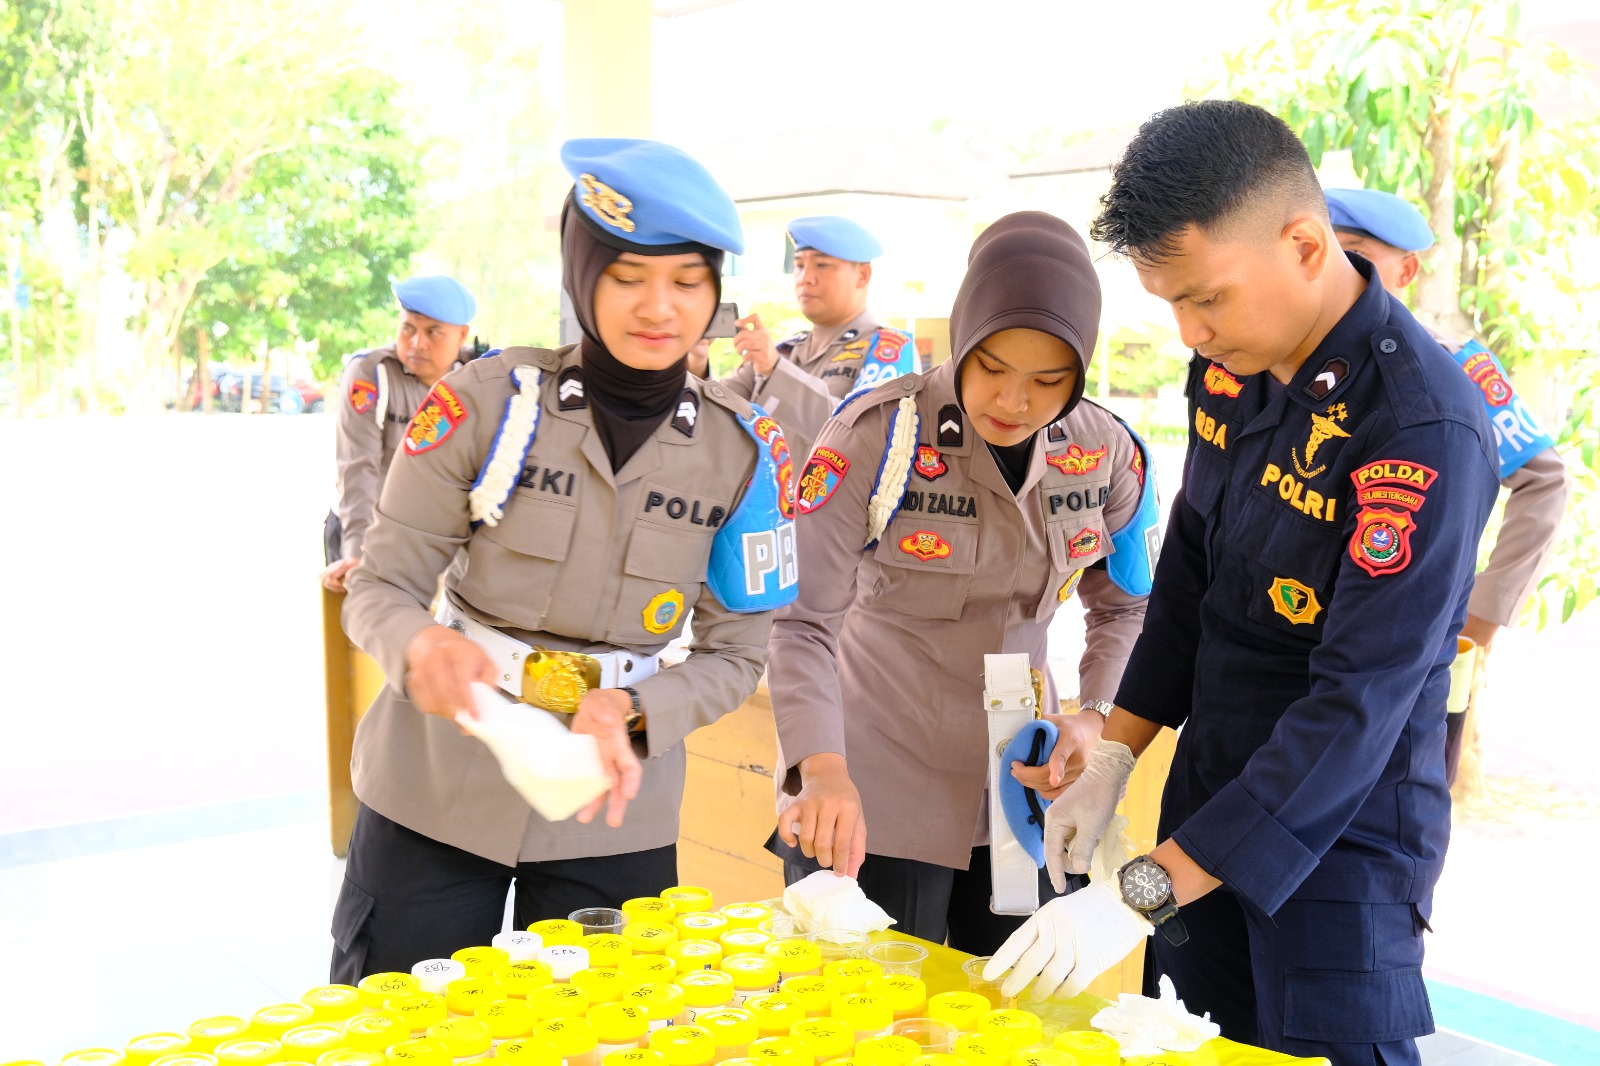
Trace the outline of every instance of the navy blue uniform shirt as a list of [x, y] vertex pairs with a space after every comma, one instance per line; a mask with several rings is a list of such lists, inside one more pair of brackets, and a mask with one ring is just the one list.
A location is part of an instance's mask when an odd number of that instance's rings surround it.
[[1160, 831], [1202, 867], [1270, 915], [1289, 897], [1370, 902], [1425, 902], [1440, 872], [1450, 829], [1444, 757], [1448, 671], [1472, 582], [1479, 538], [1498, 489], [1494, 440], [1475, 387], [1396, 299], [1385, 293], [1366, 261], [1352, 258], [1368, 287], [1283, 389], [1269, 389], [1265, 373], [1241, 380], [1197, 355], [1187, 385], [1192, 421], [1182, 489], [1174, 499], [1145, 623], [1121, 682], [1116, 703], [1144, 719], [1182, 730], [1163, 799]]

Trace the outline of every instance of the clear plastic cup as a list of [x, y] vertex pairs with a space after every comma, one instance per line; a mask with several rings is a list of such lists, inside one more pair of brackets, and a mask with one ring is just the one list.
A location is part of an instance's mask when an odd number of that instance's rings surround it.
[[811, 936], [812, 942], [816, 944], [824, 962], [848, 958], [863, 958], [870, 941], [870, 935], [862, 931], [843, 929], [820, 929]]
[[891, 1034], [912, 1040], [922, 1048], [921, 1054], [943, 1054], [950, 1053], [960, 1032], [954, 1025], [930, 1017], [916, 1017], [897, 1020], [891, 1027]]
[[988, 956], [971, 958], [962, 963], [962, 968], [968, 979], [968, 990], [981, 995], [990, 1002], [993, 1009], [1014, 1007], [1016, 1003], [1015, 997], [1006, 997], [1001, 990], [1002, 981], [986, 981], [983, 976], [984, 968], [990, 960]]
[[928, 950], [920, 945], [905, 941], [890, 940], [869, 944], [866, 950], [866, 957], [876, 963], [884, 974], [903, 974], [920, 978], [923, 964], [928, 955]]
[[818, 931], [818, 924], [813, 921], [783, 914], [774, 914], [773, 916], [759, 923], [758, 928], [772, 936], [774, 940], [799, 939], [808, 939]]
[[575, 910], [568, 915], [568, 920], [583, 927], [585, 935], [608, 934], [613, 935], [620, 934], [628, 919], [628, 915], [616, 908], [594, 907]]

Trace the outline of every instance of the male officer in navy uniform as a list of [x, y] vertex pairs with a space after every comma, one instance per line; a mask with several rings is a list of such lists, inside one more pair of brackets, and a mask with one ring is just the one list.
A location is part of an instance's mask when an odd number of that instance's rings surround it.
[[[1496, 438], [1501, 484], [1508, 492], [1502, 521], [1487, 565], [1477, 574], [1461, 634], [1486, 652], [1500, 628], [1513, 623], [1549, 558], [1571, 491], [1571, 479], [1553, 441], [1526, 406], [1497, 357], [1474, 338], [1463, 342], [1433, 333], [1478, 388]], [[1401, 297], [1420, 271], [1420, 254], [1432, 246], [1435, 238], [1420, 211], [1393, 193], [1364, 189], [1329, 189], [1326, 193], [1332, 223], [1343, 248], [1370, 260], [1387, 290]], [[1452, 714], [1446, 756], [1449, 780], [1455, 782], [1462, 741], [1462, 714]]]
[[1282, 121], [1253, 105], [1210, 99], [1161, 112], [1144, 125], [1115, 167], [1093, 235], [1131, 258], [1145, 289], [1170, 303], [1182, 337], [1195, 351], [1187, 386], [1192, 422], [1182, 488], [1173, 501], [1146, 618], [1103, 733], [1081, 778], [1048, 808], [1046, 854], [1054, 870], [1086, 871], [1137, 757], [1163, 726], [1182, 729], [1164, 795], [1156, 848], [1122, 866], [1118, 877], [1047, 904], [994, 956], [992, 974], [1015, 966], [1006, 985], [1079, 988], [1153, 931], [1154, 962], [1192, 1012], [1208, 1012], [1228, 1038], [1337, 1064], [1417, 1063], [1416, 1037], [1434, 1028], [1420, 966], [1432, 892], [1443, 865], [1451, 812], [1443, 758], [1449, 666], [1466, 612], [1478, 542], [1498, 487], [1494, 440], [1476, 388], [1361, 260], [1341, 251], [1305, 149]]
[[807, 456], [824, 421], [844, 397], [858, 388], [868, 388], [916, 369], [914, 346], [909, 335], [880, 325], [866, 306], [874, 259], [883, 254], [880, 242], [857, 222], [838, 216], [811, 216], [792, 220], [787, 231], [795, 247], [793, 278], [797, 299], [812, 328], [774, 345], [758, 314], [741, 319], [733, 342], [743, 365], [723, 383], [740, 395], [761, 405], [781, 423], [797, 463]]
[[393, 286], [401, 311], [395, 342], [351, 358], [342, 374], [336, 426], [337, 501], [325, 524], [327, 567], [320, 576], [324, 586], [334, 592], [344, 591], [346, 576], [360, 561], [363, 544], [388, 468], [403, 439], [413, 414], [434, 384], [450, 370], [471, 358], [465, 343], [476, 308], [475, 299], [461, 283], [446, 275], [413, 276]]

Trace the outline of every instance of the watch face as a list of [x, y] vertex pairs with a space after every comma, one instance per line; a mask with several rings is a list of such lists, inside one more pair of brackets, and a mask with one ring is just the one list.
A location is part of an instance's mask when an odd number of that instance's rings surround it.
[[1121, 886], [1123, 897], [1129, 905], [1140, 911], [1151, 911], [1168, 900], [1171, 894], [1171, 881], [1165, 870], [1156, 862], [1141, 858], [1125, 867], [1121, 875]]

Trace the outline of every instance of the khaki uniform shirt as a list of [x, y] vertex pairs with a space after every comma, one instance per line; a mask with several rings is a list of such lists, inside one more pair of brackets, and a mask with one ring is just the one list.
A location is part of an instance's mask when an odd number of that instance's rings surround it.
[[[1113, 415], [1087, 401], [1038, 436], [1022, 490], [1013, 495], [989, 449], [956, 406], [954, 361], [923, 374], [901, 377], [856, 400], [825, 426], [799, 482], [798, 546], [801, 580], [797, 602], [777, 612], [768, 677], [780, 748], [777, 766], [780, 812], [799, 787], [798, 762], [821, 751], [843, 754], [864, 806], [868, 852], [966, 869], [985, 800], [987, 717], [982, 703], [983, 657], [989, 653], [1025, 653], [1047, 679], [1045, 706], [1057, 706], [1047, 664], [1047, 629], [1057, 609], [1076, 590], [1087, 610], [1088, 636], [1078, 681], [1080, 698], [1112, 700], [1143, 619], [1145, 598], [1124, 594], [1101, 569], [1086, 569], [1112, 552], [1111, 534], [1132, 519], [1141, 493], [1136, 444]], [[867, 507], [897, 401], [914, 392], [921, 421], [919, 454], [902, 505], [875, 546], [864, 552]], [[825, 449], [849, 464], [828, 496], [819, 477]], [[959, 445], [947, 425], [958, 423]]]
[[392, 345], [370, 351], [350, 361], [341, 377], [336, 426], [337, 492], [335, 511], [341, 524], [341, 558], [359, 559], [386, 472], [404, 437], [411, 418], [429, 389], [405, 368]]
[[881, 327], [866, 310], [850, 322], [832, 342], [824, 346], [813, 346], [814, 335], [808, 330], [776, 344], [778, 355], [771, 375], [759, 380], [748, 363], [722, 382], [737, 394], [754, 402], [779, 421], [796, 463], [804, 462], [819, 431], [838, 403], [855, 387], [874, 332]]
[[[460, 414], [448, 433], [424, 450], [402, 452], [389, 473], [361, 564], [352, 574], [344, 612], [346, 632], [385, 669], [389, 682], [360, 724], [354, 743], [353, 781], [361, 802], [419, 833], [501, 863], [621, 854], [675, 843], [685, 769], [684, 736], [737, 707], [756, 688], [766, 656], [772, 612], [738, 614], [725, 609], [704, 586], [713, 538], [739, 500], [756, 464], [755, 444], [732, 414], [749, 408], [718, 384], [687, 380], [699, 407], [686, 429], [681, 406], [615, 475], [585, 403], [576, 345], [553, 351], [518, 347], [472, 362], [441, 380]], [[445, 594], [466, 613], [527, 643], [567, 650], [623, 649], [653, 655], [679, 634], [692, 611], [693, 633], [688, 659], [634, 685], [648, 715], [643, 783], [620, 828], [542, 820], [506, 782], [488, 748], [441, 717], [419, 713], [405, 698], [405, 645], [432, 620], [427, 608], [446, 565]], [[497, 525], [471, 525], [468, 499], [515, 388], [509, 370], [532, 364], [543, 369], [541, 420], [518, 482]], [[682, 607], [660, 610], [676, 594]]]

